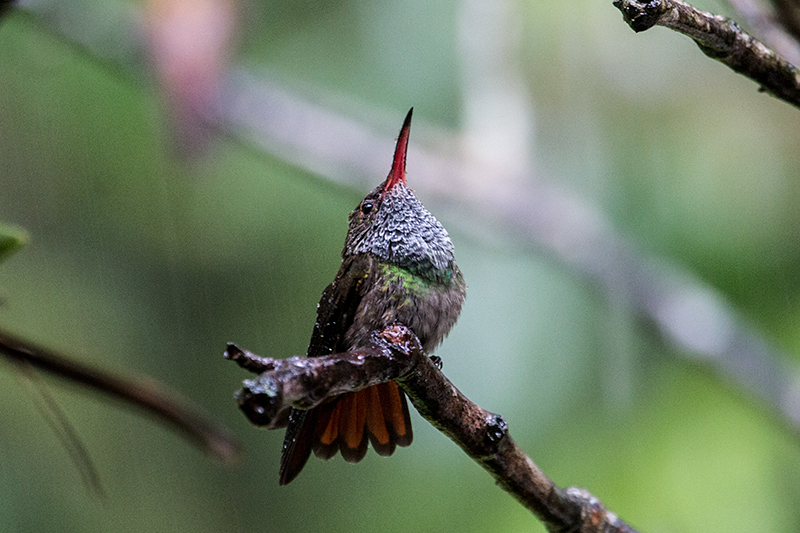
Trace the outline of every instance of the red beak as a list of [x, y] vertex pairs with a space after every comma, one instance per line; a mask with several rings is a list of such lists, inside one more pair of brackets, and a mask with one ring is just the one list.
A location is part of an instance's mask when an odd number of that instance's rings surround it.
[[401, 182], [404, 184], [406, 183], [406, 159], [411, 119], [413, 110], [413, 106], [406, 116], [399, 134], [395, 151], [392, 168], [384, 184], [383, 192], [384, 194], [393, 188], [397, 184]]

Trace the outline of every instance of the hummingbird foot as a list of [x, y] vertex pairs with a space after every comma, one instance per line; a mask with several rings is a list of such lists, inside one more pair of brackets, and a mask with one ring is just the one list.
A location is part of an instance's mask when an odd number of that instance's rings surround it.
[[443, 366], [443, 362], [441, 358], [439, 356], [433, 355], [429, 357], [429, 358], [433, 364], [437, 367], [438, 370], [442, 370]]

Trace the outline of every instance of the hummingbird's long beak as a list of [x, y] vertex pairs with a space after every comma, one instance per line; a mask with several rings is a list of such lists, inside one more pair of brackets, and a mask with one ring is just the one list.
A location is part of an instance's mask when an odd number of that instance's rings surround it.
[[392, 168], [384, 184], [383, 191], [384, 194], [390, 190], [398, 183], [406, 183], [406, 159], [410, 129], [410, 125], [413, 111], [413, 106], [406, 116], [404, 122], [400, 131], [395, 150]]

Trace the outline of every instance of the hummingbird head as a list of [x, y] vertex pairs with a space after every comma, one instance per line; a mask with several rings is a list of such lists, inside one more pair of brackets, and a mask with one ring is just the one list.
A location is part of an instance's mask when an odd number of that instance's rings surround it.
[[452, 243], [447, 232], [431, 213], [424, 207], [406, 183], [405, 168], [412, 109], [407, 114], [397, 141], [392, 168], [386, 180], [367, 195], [349, 216], [349, 227], [344, 249], [342, 253], [343, 257], [366, 253], [372, 254], [382, 260], [418, 273], [443, 272], [452, 268], [454, 259]]

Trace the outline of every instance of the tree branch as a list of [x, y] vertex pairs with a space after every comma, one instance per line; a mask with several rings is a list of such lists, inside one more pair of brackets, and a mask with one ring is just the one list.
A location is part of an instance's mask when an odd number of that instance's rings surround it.
[[36, 368], [120, 400], [125, 404], [139, 407], [169, 427], [177, 430], [195, 445], [223, 461], [234, 461], [240, 452], [238, 443], [224, 430], [206, 418], [185, 402], [172, 397], [155, 381], [144, 378], [126, 378], [102, 371], [42, 348], [0, 331], [0, 355], [14, 361], [25, 363]]
[[737, 23], [728, 18], [701, 11], [679, 0], [614, 0], [613, 4], [622, 12], [625, 22], [636, 32], [646, 31], [657, 24], [691, 37], [706, 55], [723, 63], [735, 71], [753, 80], [760, 85], [760, 89], [796, 107], [800, 107], [800, 71], [785, 59], [740, 28]]
[[374, 334], [370, 345], [342, 353], [310, 358], [296, 357], [280, 360], [259, 357], [230, 344], [224, 355], [249, 371], [262, 373], [255, 379], [243, 381], [243, 388], [237, 395], [239, 406], [254, 424], [271, 428], [282, 427], [278, 421], [288, 407], [303, 409], [311, 408], [334, 396], [391, 380], [397, 380], [421, 415], [452, 440], [494, 477], [497, 483], [542, 521], [550, 532], [601, 533], [635, 533], [633, 529], [604, 507], [601, 502], [584, 489], [576, 488], [563, 489], [554, 484], [518, 446], [511, 437], [506, 421], [499, 415], [484, 410], [472, 402], [457, 389], [422, 351], [418, 339], [405, 326], [396, 325]]

